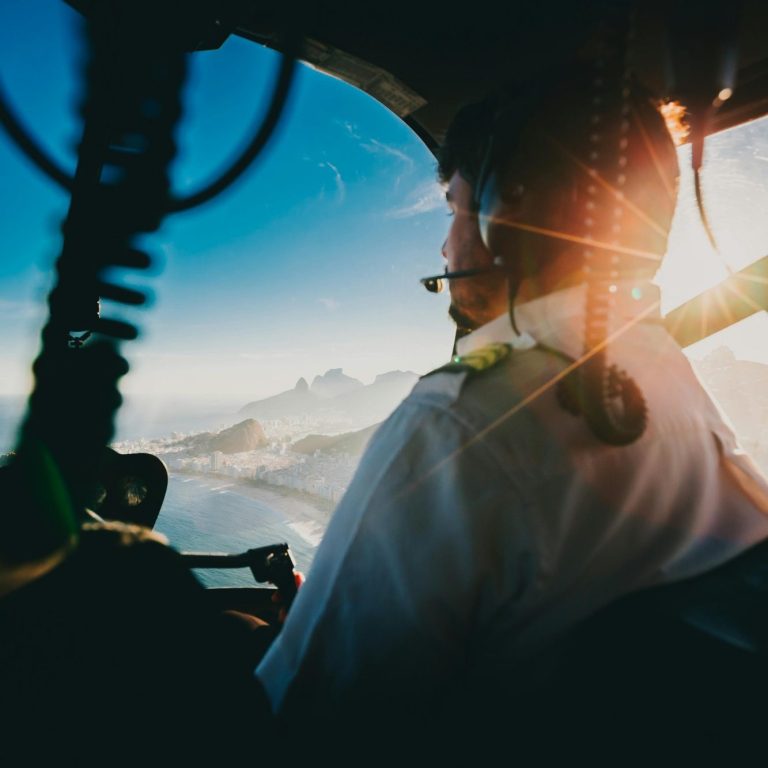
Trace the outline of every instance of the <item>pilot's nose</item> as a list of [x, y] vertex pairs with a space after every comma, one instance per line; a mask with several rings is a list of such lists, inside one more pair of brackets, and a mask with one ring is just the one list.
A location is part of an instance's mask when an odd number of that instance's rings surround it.
[[442, 245], [441, 250], [441, 252], [443, 258], [447, 259], [447, 237]]

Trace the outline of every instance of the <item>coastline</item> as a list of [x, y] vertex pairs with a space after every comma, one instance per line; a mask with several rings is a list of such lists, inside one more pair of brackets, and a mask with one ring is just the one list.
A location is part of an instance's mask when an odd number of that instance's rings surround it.
[[273, 486], [250, 479], [233, 477], [211, 473], [203, 473], [175, 470], [169, 477], [193, 477], [201, 480], [226, 483], [227, 491], [252, 499], [283, 513], [289, 525], [306, 539], [319, 543], [331, 517], [335, 504], [327, 499], [280, 486]]

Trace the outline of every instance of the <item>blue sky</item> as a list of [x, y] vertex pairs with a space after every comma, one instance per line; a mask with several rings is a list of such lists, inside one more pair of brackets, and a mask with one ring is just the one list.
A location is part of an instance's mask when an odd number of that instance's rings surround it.
[[[205, 207], [169, 218], [160, 233], [147, 239], [150, 251], [158, 256], [158, 268], [149, 281], [157, 302], [132, 317], [144, 331], [140, 340], [124, 347], [133, 368], [122, 388], [130, 395], [225, 400], [234, 404], [275, 393], [335, 366], [367, 382], [380, 373], [398, 368], [424, 372], [446, 360], [453, 340], [445, 296], [426, 295], [417, 278], [441, 270], [440, 247], [449, 225], [430, 154], [412, 132], [381, 105], [344, 83], [302, 66], [282, 129], [264, 158], [233, 188]], [[725, 277], [724, 260], [737, 268], [768, 252], [768, 123], [765, 119], [710, 138], [705, 158], [703, 194], [723, 255], [713, 254], [706, 241], [694, 204], [686, 150], [681, 150], [681, 196], [661, 281], [667, 309]], [[0, 358], [0, 395], [25, 391], [45, 311], [44, 298], [60, 243], [59, 230], [68, 198], [23, 159], [0, 131], [0, 321], [4, 332]], [[0, 7], [0, 78], [21, 116], [63, 165], [73, 169], [79, 128], [76, 117], [81, 51], [75, 13], [60, 0], [5, 0]], [[172, 174], [178, 191], [198, 187], [244, 144], [261, 113], [278, 58], [275, 54], [234, 36], [218, 51], [192, 55], [185, 119], [179, 134], [180, 153]], [[698, 346], [697, 356], [727, 342], [740, 357], [768, 362], [768, 319], [764, 313]]]
[[[169, 218], [160, 233], [146, 240], [161, 266], [147, 281], [156, 297], [155, 305], [132, 316], [144, 331], [140, 340], [123, 348], [133, 367], [123, 390], [142, 395], [253, 399], [293, 385], [299, 376], [310, 377], [336, 366], [364, 380], [391, 369], [428, 370], [447, 359], [453, 338], [445, 298], [426, 295], [417, 278], [441, 270], [440, 247], [448, 225], [431, 155], [410, 130], [376, 101], [341, 82], [302, 66], [282, 129], [267, 153], [234, 187], [207, 206]], [[66, 211], [67, 197], [31, 167], [2, 134], [0, 138], [0, 200], [5, 214], [0, 220], [0, 316], [6, 341], [0, 353], [0, 395], [24, 389], [44, 310], [43, 300], [60, 243], [58, 228]], [[0, 77], [19, 114], [64, 166], [74, 167], [78, 125], [76, 117], [81, 52], [76, 14], [59, 0], [7, 0], [0, 11]], [[244, 144], [263, 109], [278, 56], [249, 42], [233, 37], [219, 51], [193, 54], [173, 179], [178, 191], [199, 187]]]

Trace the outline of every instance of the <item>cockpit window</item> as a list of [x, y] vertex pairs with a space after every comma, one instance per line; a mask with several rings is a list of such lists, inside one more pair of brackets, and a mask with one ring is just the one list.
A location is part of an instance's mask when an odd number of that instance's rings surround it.
[[[238, 184], [203, 208], [169, 218], [160, 233], [146, 240], [159, 268], [145, 281], [157, 298], [154, 306], [131, 317], [143, 331], [140, 341], [123, 347], [132, 367], [122, 386], [126, 401], [119, 415], [114, 446], [119, 452], [159, 454], [171, 473], [168, 493], [157, 526], [179, 550], [232, 552], [288, 540], [301, 569], [307, 570], [330, 515], [349, 482], [371, 434], [406, 395], [420, 375], [447, 361], [454, 340], [446, 296], [427, 295], [418, 278], [441, 271], [440, 248], [447, 229], [445, 194], [435, 180], [435, 160], [408, 127], [364, 92], [303, 66], [283, 122], [268, 151]], [[671, 309], [768, 253], [768, 122], [765, 118], [708, 138], [703, 175], [704, 201], [720, 251], [713, 251], [702, 228], [694, 200], [688, 147], [680, 149], [681, 192], [667, 258], [659, 275], [665, 310]], [[32, 172], [4, 138], [0, 142], [0, 160], [5, 170], [0, 202], [15, 215], [0, 218], [0, 240], [8, 257], [0, 261], [0, 317], [5, 332], [0, 364], [0, 451], [10, 450], [30, 381], [28, 372], [46, 310], [43, 302], [67, 204], [66, 197]], [[184, 121], [173, 176], [178, 193], [196, 190], [245, 143], [264, 110], [279, 56], [255, 44], [232, 36], [220, 50], [192, 55]], [[78, 47], [74, 12], [58, 0], [29, 0], [0, 22], [0, 55], [5, 87], [25, 119], [70, 169], [77, 135]], [[768, 443], [764, 379], [768, 379], [768, 319], [760, 313], [689, 349], [690, 359], [734, 422], [743, 444], [768, 472]], [[247, 573], [206, 574], [209, 583], [252, 583]]]
[[[697, 211], [690, 168], [690, 147], [680, 148], [681, 179], [679, 199], [669, 243], [668, 254], [657, 278], [662, 288], [663, 309], [667, 311], [722, 281], [730, 275], [768, 255], [768, 183], [768, 119], [761, 118], [707, 138], [702, 179], [704, 204], [719, 250], [714, 250], [708, 240]], [[757, 313], [686, 349], [686, 353], [700, 377], [730, 420], [742, 445], [764, 472], [768, 473], [768, 361], [768, 315], [764, 312]]]
[[[434, 159], [413, 132], [370, 96], [308, 67], [301, 67], [284, 121], [268, 151], [237, 185], [202, 209], [169, 218], [160, 233], [146, 239], [147, 250], [157, 258], [158, 270], [145, 281], [156, 297], [155, 305], [130, 317], [142, 330], [140, 341], [122, 347], [132, 369], [121, 385], [125, 401], [118, 418], [114, 447], [121, 452], [158, 454], [171, 471], [169, 488], [157, 528], [182, 550], [235, 552], [268, 543], [289, 541], [301, 569], [307, 569], [331, 512], [348, 483], [368, 438], [424, 373], [448, 359], [454, 338], [445, 298], [427, 295], [418, 279], [438, 268], [445, 227], [444, 194], [435, 179]], [[173, 179], [178, 193], [191, 192], [210, 179], [248, 141], [266, 106], [279, 55], [234, 36], [220, 50], [193, 55]], [[25, 208], [37, 217], [3, 218], [4, 243], [17, 246], [17, 262], [3, 262], [0, 290], [0, 315], [15, 317], [4, 353], [12, 358], [11, 376], [3, 382], [2, 447], [9, 451], [21, 413], [38, 331], [44, 320], [48, 274], [59, 246], [58, 225], [66, 213], [66, 198], [35, 176], [4, 139], [0, 148], [14, 174], [35, 190]], [[56, 1], [49, 37], [64, 41], [50, 72], [29, 12], [25, 46], [7, 46], [16, 58], [3, 71], [11, 97], [28, 123], [71, 169], [74, 161], [79, 44], [75, 13]], [[47, 74], [30, 84], [38, 57]], [[6, 178], [1, 193], [10, 199], [14, 187]], [[251, 583], [251, 576], [235, 571], [233, 580]], [[66, 135], [48, 128], [67, 124]], [[30, 306], [23, 321], [20, 300]]]
[[768, 119], [762, 118], [711, 136], [706, 141], [704, 168], [701, 173], [704, 206], [718, 247], [716, 252], [708, 240], [696, 206], [689, 145], [682, 146], [678, 151], [681, 173], [677, 207], [669, 240], [668, 251], [657, 279], [663, 289], [662, 309], [666, 312], [725, 279], [731, 272], [740, 270], [768, 254], [768, 218], [763, 214], [768, 203]]
[[[159, 454], [171, 472], [169, 491], [157, 526], [180, 549], [230, 552], [287, 539], [301, 568], [307, 569], [334, 506], [346, 488], [370, 435], [411, 389], [419, 376], [447, 360], [454, 340], [445, 298], [427, 295], [417, 279], [438, 269], [445, 226], [444, 193], [435, 180], [434, 159], [412, 132], [377, 102], [346, 84], [306, 67], [302, 68], [285, 123], [268, 154], [236, 188], [199, 211], [170, 219], [159, 239], [165, 269], [153, 283], [157, 305], [136, 319], [145, 330], [141, 343], [126, 351], [133, 367], [122, 388], [126, 395], [115, 446], [120, 451]], [[181, 191], [196, 188], [235, 151], [263, 110], [278, 56], [251, 43], [232, 37], [221, 50], [193, 56], [188, 101], [189, 120], [179, 137], [181, 153], [174, 172]], [[232, 582], [232, 574], [210, 574], [210, 578]]]

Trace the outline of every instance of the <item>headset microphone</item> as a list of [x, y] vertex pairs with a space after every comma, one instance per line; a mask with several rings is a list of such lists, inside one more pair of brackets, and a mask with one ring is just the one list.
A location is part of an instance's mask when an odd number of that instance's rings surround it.
[[494, 260], [493, 265], [488, 267], [459, 270], [451, 272], [446, 269], [442, 274], [421, 278], [419, 282], [423, 285], [426, 290], [431, 293], [440, 293], [445, 289], [446, 281], [454, 279], [458, 279], [472, 277], [483, 274], [487, 274], [504, 270], [504, 266], [500, 258]]

